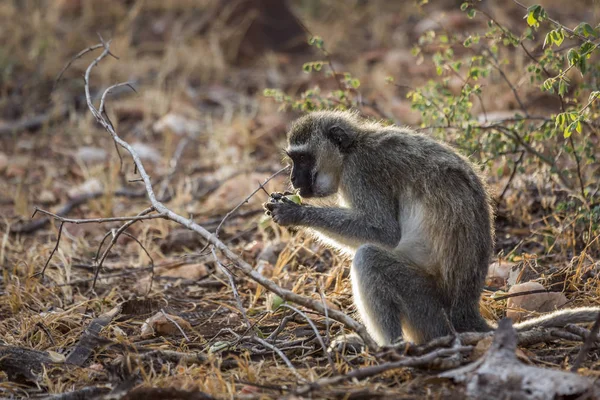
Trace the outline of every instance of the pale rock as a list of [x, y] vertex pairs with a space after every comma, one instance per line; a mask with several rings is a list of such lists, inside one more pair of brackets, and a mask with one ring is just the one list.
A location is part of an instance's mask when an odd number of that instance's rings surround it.
[[198, 280], [207, 276], [208, 274], [208, 268], [203, 264], [187, 264], [172, 268], [166, 269], [159, 272], [159, 275], [163, 277], [179, 278], [189, 280]]
[[45, 189], [40, 192], [37, 201], [42, 204], [52, 204], [56, 203], [57, 200], [55, 195], [52, 191]]
[[87, 180], [78, 186], [70, 189], [67, 193], [69, 198], [73, 198], [93, 193], [100, 192], [103, 190], [103, 184], [98, 178], [92, 178]]
[[[567, 303], [567, 298], [562, 292], [548, 292], [542, 293], [528, 294], [520, 296], [512, 297], [507, 300], [507, 317], [515, 321], [519, 321], [528, 314], [528, 311], [533, 311], [541, 313], [554, 311], [560, 307]], [[510, 294], [540, 290], [545, 290], [544, 286], [537, 282], [530, 281], [512, 286], [508, 293]]]
[[199, 122], [179, 114], [172, 113], [168, 113], [153, 124], [153, 130], [158, 133], [171, 132], [183, 136], [197, 136], [201, 131], [201, 126]]
[[156, 335], [161, 336], [182, 334], [178, 327], [178, 326], [185, 331], [191, 330], [192, 328], [189, 322], [178, 316], [167, 314], [169, 318], [168, 318], [161, 312], [159, 312], [154, 315], [145, 321], [141, 328], [141, 337], [146, 338], [151, 337]]
[[96, 147], [88, 146], [79, 147], [76, 153], [76, 157], [82, 161], [86, 163], [97, 163], [105, 161], [107, 157], [107, 153], [104, 149]]
[[522, 269], [522, 265], [516, 263], [505, 261], [500, 262], [496, 261], [489, 265], [486, 280], [486, 285], [489, 286], [498, 288], [514, 284]]
[[135, 142], [131, 144], [131, 145], [134, 150], [143, 161], [146, 160], [156, 163], [160, 162], [162, 158], [160, 153], [152, 147], [144, 143], [140, 142]]

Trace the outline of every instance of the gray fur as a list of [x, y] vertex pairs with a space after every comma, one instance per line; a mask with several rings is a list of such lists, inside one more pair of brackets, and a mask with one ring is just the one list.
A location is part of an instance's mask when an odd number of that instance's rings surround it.
[[521, 322], [514, 325], [514, 328], [519, 331], [524, 331], [538, 327], [563, 327], [569, 324], [575, 323], [592, 322], [596, 320], [600, 312], [600, 307], [580, 307], [573, 309], [563, 309]]
[[386, 345], [402, 336], [407, 340], [420, 343], [451, 332], [446, 315], [457, 332], [492, 330], [479, 313], [479, 301], [493, 247], [493, 214], [488, 190], [472, 164], [449, 146], [407, 128], [391, 127], [360, 120], [354, 113], [323, 111], [309, 114], [295, 121], [288, 135], [288, 153], [309, 152], [311, 164], [300, 166], [295, 163], [295, 173], [304, 176], [303, 183], [312, 187], [296, 188], [311, 194], [307, 205], [276, 201], [265, 204], [267, 211], [279, 225], [307, 227], [330, 244], [354, 254], [351, 272], [354, 301], [368, 330], [379, 345]]

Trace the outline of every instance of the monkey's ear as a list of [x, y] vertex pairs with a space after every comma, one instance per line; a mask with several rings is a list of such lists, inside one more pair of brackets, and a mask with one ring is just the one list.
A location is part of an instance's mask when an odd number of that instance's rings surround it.
[[327, 138], [331, 141], [336, 145], [342, 150], [347, 150], [351, 147], [354, 142], [355, 136], [354, 132], [349, 131], [343, 128], [338, 125], [334, 125], [329, 128], [327, 134]]

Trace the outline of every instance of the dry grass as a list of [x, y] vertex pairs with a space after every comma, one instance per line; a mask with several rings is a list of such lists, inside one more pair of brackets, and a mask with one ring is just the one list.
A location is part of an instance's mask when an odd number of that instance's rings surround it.
[[[52, 93], [53, 79], [73, 54], [97, 42], [96, 31], [113, 40], [111, 49], [120, 59], [108, 59], [94, 70], [93, 89], [99, 91], [117, 82], [132, 81], [139, 94], [118, 91], [107, 107], [115, 128], [131, 143], [145, 143], [157, 154], [144, 161], [158, 188], [168, 176], [165, 193], [170, 195], [169, 207], [214, 231], [221, 218], [279, 166], [285, 126], [296, 115], [277, 112], [278, 105], [260, 95], [265, 87], [278, 87], [290, 91], [332, 82], [301, 73], [302, 62], [320, 58], [315, 53], [291, 56], [266, 52], [249, 64], [233, 65], [230, 53], [239, 31], [218, 18], [205, 28], [200, 26], [211, 1], [111, 1], [64, 0], [55, 2], [7, 1], [0, 3], [0, 125], [65, 108], [67, 113], [34, 130], [0, 135], [0, 152], [7, 156], [7, 165], [0, 165], [0, 214], [4, 231], [0, 237], [0, 345], [55, 352], [58, 362], [36, 372], [36, 384], [30, 378], [16, 382], [0, 371], [0, 396], [44, 396], [95, 387], [122, 384], [128, 389], [138, 386], [200, 391], [219, 398], [275, 398], [287, 395], [299, 379], [276, 353], [256, 343], [235, 336], [248, 334], [225, 277], [209, 254], [199, 254], [204, 244], [193, 237], [181, 239], [174, 225], [160, 219], [135, 224], [128, 230], [151, 255], [158, 272], [151, 292], [146, 298], [150, 260], [138, 243], [122, 236], [106, 261], [93, 293], [89, 292], [93, 278], [92, 259], [104, 234], [119, 224], [66, 224], [57, 250], [43, 279], [32, 276], [41, 269], [55, 245], [59, 225], [49, 224], [31, 234], [10, 234], [10, 229], [28, 222], [35, 205], [56, 211], [92, 182], [103, 193], [75, 208], [68, 215], [78, 219], [137, 214], [147, 206], [136, 178], [132, 164], [126, 156], [122, 168], [110, 137], [96, 125], [84, 106], [82, 75], [92, 56], [75, 62]], [[581, 233], [572, 217], [553, 210], [563, 195], [548, 179], [548, 171], [539, 170], [517, 178], [499, 208], [497, 251], [501, 258], [524, 263], [529, 279], [538, 279], [545, 287], [564, 290], [572, 306], [599, 304], [600, 241], [588, 239], [583, 249]], [[364, 97], [376, 100], [387, 112], [408, 123], [418, 123], [418, 117], [385, 77], [400, 74], [415, 87], [436, 75], [428, 61], [420, 67], [408, 58], [416, 22], [425, 17], [411, 2], [400, 10], [379, 0], [357, 12], [339, 13], [335, 7], [357, 8], [359, 2], [299, 2], [293, 3], [311, 31], [324, 37], [340, 71], [348, 70], [361, 79]], [[222, 230], [220, 238], [278, 285], [319, 300], [322, 292], [331, 306], [353, 314], [345, 259], [301, 236], [260, 221], [260, 209], [267, 196], [261, 191]], [[322, 389], [318, 397], [418, 396], [437, 398], [459, 396], [462, 388], [429, 379], [429, 371], [403, 368], [373, 378]], [[282, 332], [280, 345], [302, 379], [313, 381], [332, 372], [308, 323], [296, 314]], [[269, 310], [272, 299], [263, 288], [237, 274], [238, 287], [255, 334], [266, 337], [280, 325], [284, 313]], [[91, 320], [124, 302], [122, 313], [103, 330], [89, 360], [82, 366], [66, 366], [59, 356], [76, 346]], [[565, 340], [529, 347], [527, 355], [532, 363], [553, 368], [567, 368], [582, 344]], [[161, 309], [189, 321], [188, 342], [179, 333], [148, 338], [140, 336], [144, 320]], [[510, 108], [511, 97], [502, 82], [491, 79], [484, 96], [491, 112]], [[334, 358], [335, 368], [342, 373], [379, 362], [375, 353]], [[492, 320], [505, 315], [506, 301], [495, 301], [487, 291], [482, 298], [482, 313]], [[156, 126], [167, 114], [185, 118], [189, 126], [186, 135]], [[76, 154], [84, 147], [106, 150], [106, 158], [85, 162]], [[586, 375], [597, 376], [599, 352], [595, 349], [584, 366]], [[183, 136], [189, 138], [174, 172], [170, 170], [170, 162]], [[587, 8], [573, 6], [563, 23], [585, 19]], [[501, 192], [509, 176], [490, 177], [491, 187]], [[268, 192], [285, 188], [285, 178], [278, 178], [266, 185]], [[321, 316], [309, 314], [324, 335], [326, 320]], [[493, 9], [510, 23], [518, 23], [508, 10]], [[331, 335], [344, 331], [340, 324], [329, 321]], [[517, 83], [520, 74], [517, 67], [509, 72]]]

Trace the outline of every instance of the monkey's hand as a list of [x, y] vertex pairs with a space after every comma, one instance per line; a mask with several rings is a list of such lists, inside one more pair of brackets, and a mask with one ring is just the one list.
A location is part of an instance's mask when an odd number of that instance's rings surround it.
[[282, 226], [292, 226], [297, 225], [300, 223], [302, 216], [302, 212], [303, 206], [287, 198], [285, 194], [277, 193], [273, 193], [269, 202], [263, 204], [266, 214], [272, 218], [274, 222]]

